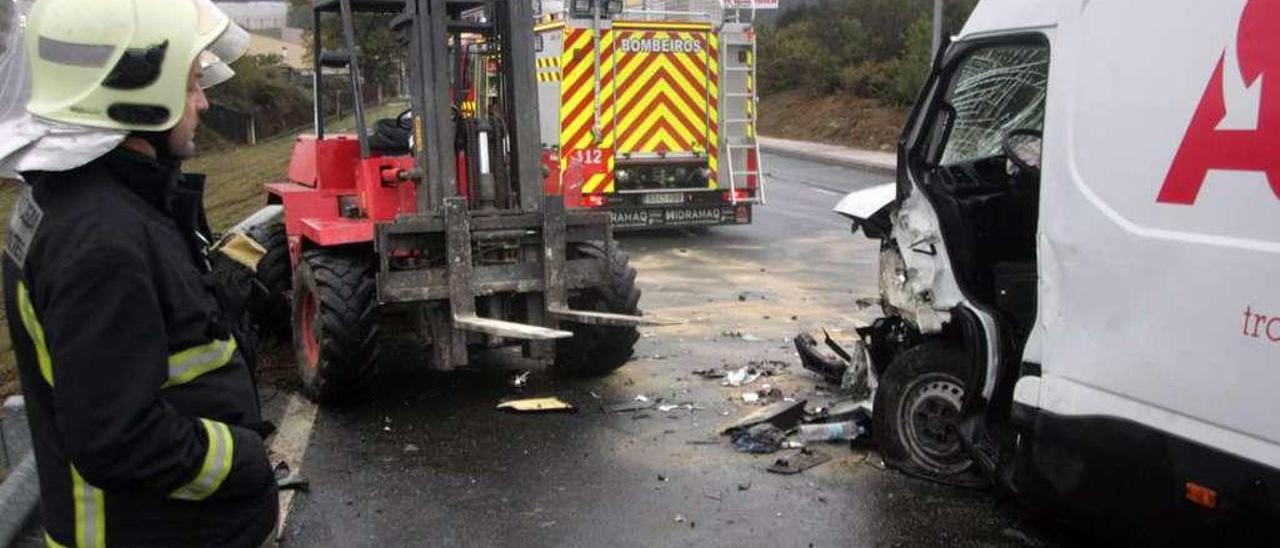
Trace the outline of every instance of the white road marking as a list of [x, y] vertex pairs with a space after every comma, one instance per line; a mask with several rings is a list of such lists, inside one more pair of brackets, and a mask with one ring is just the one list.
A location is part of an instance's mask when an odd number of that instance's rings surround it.
[[[270, 445], [270, 451], [288, 463], [293, 473], [300, 473], [317, 414], [317, 406], [299, 394], [292, 394], [290, 398], [276, 434]], [[290, 490], [281, 492], [280, 497], [280, 513], [276, 531], [276, 542], [281, 541], [296, 491]]]

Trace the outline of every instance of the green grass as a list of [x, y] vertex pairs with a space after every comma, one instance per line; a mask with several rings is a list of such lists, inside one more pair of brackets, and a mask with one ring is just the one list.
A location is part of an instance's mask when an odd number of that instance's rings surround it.
[[[205, 203], [210, 224], [215, 232], [225, 230], [266, 204], [264, 183], [284, 180], [292, 148], [298, 134], [293, 133], [251, 146], [240, 146], [198, 155], [184, 164], [184, 171], [207, 174], [207, 185]], [[18, 392], [12, 366], [14, 362], [6, 318], [0, 317], [0, 398]], [[0, 241], [7, 241], [8, 218], [22, 186], [16, 181], [2, 180], [0, 184], [0, 235]], [[407, 107], [406, 102], [394, 101], [370, 109], [365, 116], [370, 126], [376, 120], [395, 116]], [[355, 124], [353, 116], [326, 125], [326, 130], [332, 132], [352, 131]]]

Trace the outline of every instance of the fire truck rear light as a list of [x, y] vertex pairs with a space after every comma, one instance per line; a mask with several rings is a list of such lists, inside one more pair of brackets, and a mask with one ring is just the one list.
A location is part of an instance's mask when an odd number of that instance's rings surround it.
[[742, 201], [747, 201], [751, 199], [751, 194], [749, 190], [745, 189], [737, 189], [724, 192], [724, 201], [732, 202], [735, 201], [741, 202]]
[[1187, 500], [1205, 508], [1216, 509], [1218, 506], [1217, 494], [1215, 490], [1209, 488], [1192, 482], [1185, 483], [1185, 496]]
[[607, 197], [602, 194], [585, 194], [581, 196], [581, 206], [585, 208], [597, 208], [605, 206], [607, 203]]

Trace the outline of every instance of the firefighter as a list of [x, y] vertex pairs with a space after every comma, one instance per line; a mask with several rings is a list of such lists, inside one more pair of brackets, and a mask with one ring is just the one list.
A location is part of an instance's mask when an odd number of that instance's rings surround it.
[[[14, 210], [4, 260], [5, 306], [32, 433], [41, 489], [41, 509], [48, 545], [92, 547], [258, 546], [271, 539], [278, 515], [277, 489], [263, 442], [271, 427], [262, 420], [245, 335], [211, 273], [201, 198], [203, 179], [179, 172], [180, 161], [192, 155], [198, 112], [208, 107], [200, 84], [227, 77], [225, 63], [242, 53], [248, 36], [207, 0], [39, 0], [27, 20], [26, 52], [31, 70], [30, 127], [44, 128], [45, 137], [79, 135], [41, 154], [39, 139], [24, 147], [19, 165], [45, 167], [21, 170], [27, 185]], [[89, 155], [85, 163], [66, 160]]]

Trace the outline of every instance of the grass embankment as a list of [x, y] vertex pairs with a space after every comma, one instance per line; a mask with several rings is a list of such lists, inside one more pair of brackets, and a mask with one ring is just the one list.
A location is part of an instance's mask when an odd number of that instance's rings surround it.
[[[205, 173], [208, 179], [205, 202], [210, 222], [214, 231], [224, 230], [265, 205], [266, 199], [263, 183], [284, 179], [286, 173], [293, 144], [298, 134], [293, 133], [251, 146], [226, 148], [198, 156], [184, 164], [185, 171]], [[12, 365], [14, 361], [6, 318], [0, 317], [0, 399], [19, 392]], [[20, 184], [6, 181], [0, 184], [0, 235], [0, 241], [7, 241], [8, 218], [20, 189]], [[389, 102], [369, 110], [366, 117], [370, 124], [377, 119], [394, 117], [408, 106], [402, 102]], [[354, 117], [348, 117], [325, 126], [328, 131], [351, 131], [354, 126]]]
[[908, 108], [892, 105], [878, 100], [859, 97], [845, 93], [823, 95], [797, 90], [775, 93], [761, 98], [759, 110], [760, 133], [766, 136], [820, 142], [888, 152], [893, 152], [908, 114]]

